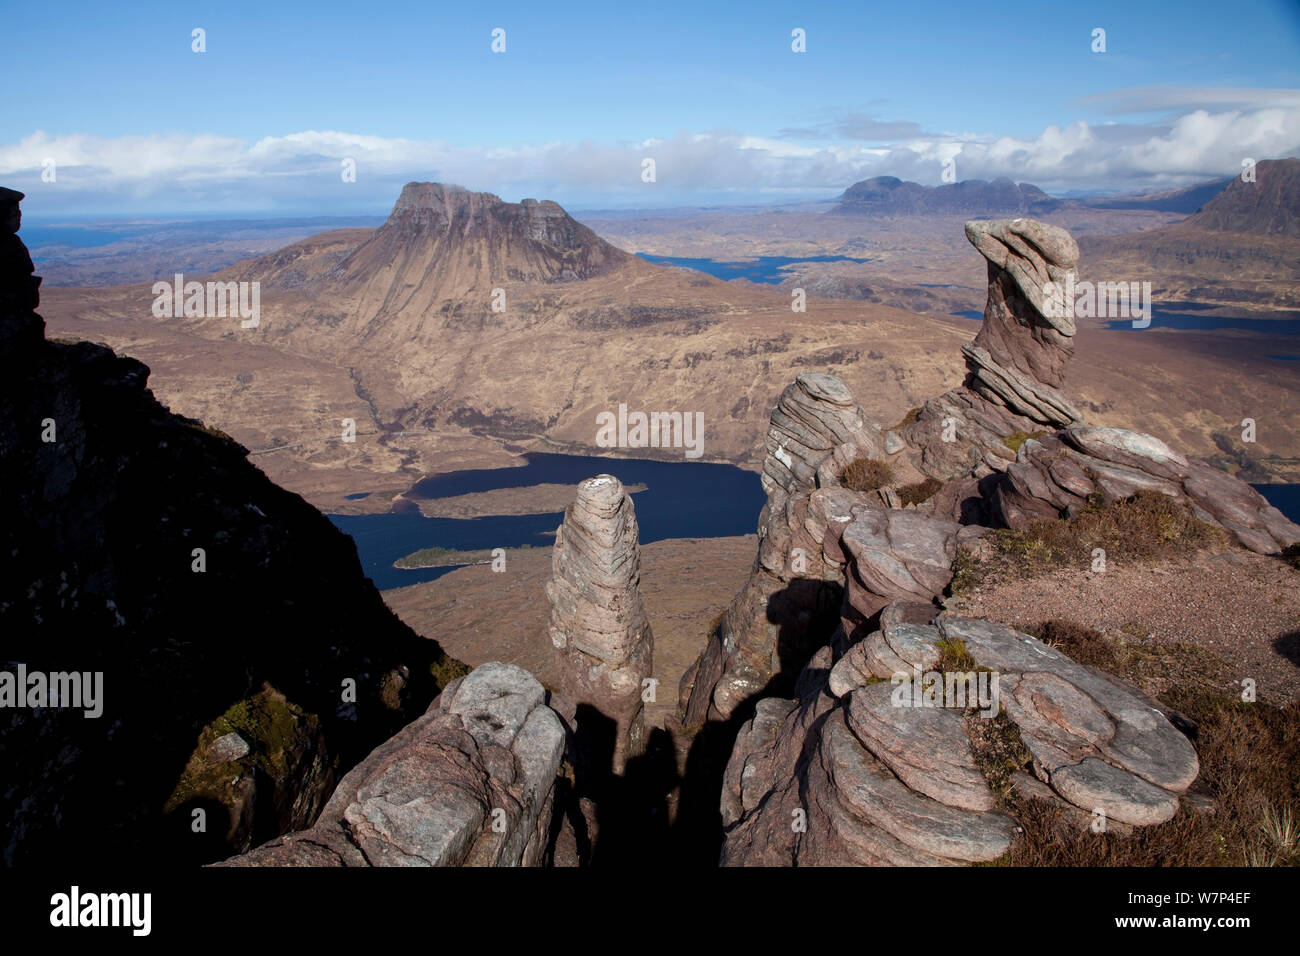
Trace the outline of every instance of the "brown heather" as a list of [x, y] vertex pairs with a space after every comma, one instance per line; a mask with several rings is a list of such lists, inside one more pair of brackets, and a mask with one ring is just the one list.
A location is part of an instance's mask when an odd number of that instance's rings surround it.
[[869, 492], [877, 490], [893, 482], [893, 471], [889, 463], [866, 458], [857, 458], [846, 467], [841, 477], [842, 484], [850, 490], [860, 492]]

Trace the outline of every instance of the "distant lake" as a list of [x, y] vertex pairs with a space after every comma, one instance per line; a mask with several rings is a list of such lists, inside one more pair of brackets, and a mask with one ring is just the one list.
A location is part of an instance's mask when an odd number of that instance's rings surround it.
[[843, 261], [862, 263], [874, 260], [840, 256], [817, 256], [795, 257], [761, 256], [746, 261], [728, 261], [709, 258], [695, 258], [660, 256], [638, 252], [639, 257], [649, 262], [683, 267], [706, 273], [723, 280], [730, 280], [742, 278], [759, 283], [778, 284], [791, 276], [783, 270], [790, 265], [801, 263], [817, 263]]
[[[599, 474], [613, 474], [626, 485], [645, 484], [648, 490], [632, 495], [642, 544], [670, 538], [734, 536], [755, 533], [764, 498], [758, 474], [731, 465], [681, 461], [661, 461], [531, 453], [522, 467], [461, 471], [427, 478], [417, 484], [407, 497], [431, 499], [546, 483], [574, 484]], [[553, 545], [553, 533], [562, 521], [562, 512], [463, 519], [424, 517], [412, 502], [403, 511], [368, 515], [329, 515], [334, 524], [355, 540], [365, 573], [382, 590], [436, 579], [453, 568], [402, 570], [391, 567], [394, 561], [423, 548], [436, 547], [467, 550]]]
[[[1235, 329], [1279, 335], [1300, 335], [1300, 315], [1294, 312], [1285, 312], [1286, 318], [1270, 319], [1203, 315], [1198, 311], [1215, 307], [1197, 303], [1171, 303], [1165, 305], [1153, 304], [1150, 325], [1144, 329], [1134, 328], [1132, 319], [1110, 320], [1105, 323], [1109, 330], [1143, 331], [1158, 328], [1209, 331], [1223, 329]], [[983, 311], [966, 310], [952, 314], [958, 317], [979, 321], [983, 318]], [[1280, 360], [1300, 360], [1296, 355], [1272, 355], [1268, 357]], [[1095, 324], [1097, 320], [1081, 318], [1077, 320], [1080, 325]]]
[[[754, 533], [765, 498], [757, 474], [731, 465], [541, 454], [529, 454], [523, 467], [461, 471], [424, 479], [408, 494], [411, 498], [443, 498], [469, 493], [550, 483], [574, 484], [600, 473], [615, 474], [625, 485], [646, 484], [647, 490], [633, 495], [642, 544], [672, 538], [735, 536]], [[368, 515], [329, 515], [332, 522], [355, 540], [365, 573], [381, 590], [434, 580], [454, 568], [399, 570], [392, 567], [394, 560], [432, 546], [461, 550], [551, 546], [563, 512], [461, 519], [424, 517], [412, 502], [403, 511]], [[1291, 520], [1300, 522], [1300, 484], [1261, 484], [1253, 486]]]
[[[1280, 335], [1300, 335], [1300, 317], [1268, 319], [1225, 316], [1211, 316], [1198, 313], [1195, 303], [1171, 303], [1164, 306], [1153, 305], [1150, 325], [1147, 329], [1164, 327], [1174, 329], [1210, 331], [1224, 329], [1235, 329]], [[1142, 331], [1145, 329], [1135, 329], [1130, 319], [1108, 321], [1107, 328], [1114, 330]], [[1287, 316], [1296, 316], [1296, 312], [1287, 312]]]

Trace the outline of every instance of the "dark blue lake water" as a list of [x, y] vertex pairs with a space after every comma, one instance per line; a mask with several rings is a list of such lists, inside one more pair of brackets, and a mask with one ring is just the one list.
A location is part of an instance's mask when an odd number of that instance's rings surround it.
[[740, 261], [729, 261], [707, 258], [695, 258], [660, 256], [638, 252], [639, 257], [652, 263], [679, 266], [700, 271], [724, 280], [744, 278], [759, 283], [778, 284], [790, 276], [783, 268], [796, 263], [848, 261], [862, 263], [873, 260], [841, 256], [786, 257], [760, 256], [752, 260]]
[[[754, 533], [765, 498], [757, 474], [731, 465], [541, 454], [530, 454], [523, 467], [463, 471], [424, 479], [408, 494], [413, 498], [440, 498], [504, 488], [525, 487], [541, 483], [572, 484], [601, 473], [613, 474], [626, 485], [645, 484], [648, 489], [633, 496], [642, 544], [670, 538], [731, 536]], [[365, 572], [381, 590], [437, 579], [452, 568], [404, 570], [392, 568], [393, 561], [428, 546], [467, 550], [553, 545], [553, 533], [562, 520], [562, 512], [517, 516], [498, 516], [469, 519], [427, 518], [412, 503], [402, 512], [374, 515], [329, 515], [334, 524], [354, 538]]]
[[[1172, 303], [1162, 307], [1157, 305], [1152, 308], [1151, 323], [1147, 329], [1160, 327], [1187, 330], [1208, 330], [1235, 329], [1279, 335], [1300, 335], [1300, 317], [1267, 319], [1224, 316], [1212, 316], [1199, 314], [1186, 303]], [[1107, 328], [1114, 330], [1144, 331], [1144, 329], [1135, 329], [1131, 319], [1108, 321]], [[1286, 313], [1292, 317], [1296, 313]]]
[[1260, 484], [1252, 486], [1262, 495], [1293, 522], [1300, 523], [1300, 484]]
[[[1300, 319], [1295, 312], [1288, 312], [1285, 318], [1267, 319], [1197, 314], [1199, 309], [1208, 309], [1214, 306], [1191, 303], [1171, 303], [1163, 306], [1153, 305], [1150, 325], [1143, 329], [1135, 329], [1131, 319], [1106, 321], [1107, 328], [1113, 330], [1143, 331], [1160, 327], [1184, 330], [1206, 330], [1237, 329], [1277, 335], [1300, 335]], [[951, 314], [980, 322], [983, 318], [983, 311], [967, 310]], [[1300, 356], [1278, 354], [1268, 356], [1277, 360], [1300, 360]], [[1080, 324], [1095, 321], [1088, 319], [1079, 319]]]

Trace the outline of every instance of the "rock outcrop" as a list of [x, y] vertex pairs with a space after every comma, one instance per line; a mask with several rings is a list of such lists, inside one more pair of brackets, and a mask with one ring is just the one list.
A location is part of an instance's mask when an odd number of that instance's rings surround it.
[[341, 781], [315, 824], [306, 830], [286, 835], [221, 865], [228, 866], [534, 866], [542, 864], [551, 841], [557, 780], [565, 750], [566, 733], [560, 718], [545, 703], [546, 692], [533, 676], [513, 665], [490, 662], [451, 682], [427, 713], [371, 753]]
[[[1199, 771], [1195, 751], [1162, 710], [1142, 693], [1010, 628], [940, 612], [935, 599], [948, 587], [957, 550], [995, 527], [1020, 528], [1142, 493], [1159, 493], [1187, 502], [1194, 516], [1225, 529], [1244, 548], [1271, 554], [1300, 541], [1300, 529], [1241, 481], [1135, 431], [1087, 426], [1061, 391], [1076, 329], [1065, 293], [1079, 253], [1067, 232], [1030, 220], [968, 223], [966, 236], [989, 261], [989, 300], [980, 334], [964, 350], [968, 373], [961, 387], [926, 403], [900, 436], [879, 432], [836, 379], [805, 375], [787, 389], [772, 416], [763, 481], [770, 497], [760, 520], [760, 554], [753, 574], [682, 685], [681, 704], [686, 727], [730, 719], [735, 736], [721, 777], [724, 864], [947, 865], [995, 860], [1007, 852], [1017, 831], [1009, 795], [1051, 801], [1084, 826], [1101, 819], [1119, 829], [1167, 822]], [[1025, 749], [1021, 767], [992, 790], [983, 720]], [[837, 626], [812, 625], [809, 603], [789, 600], [799, 584], [844, 585]], [[994, 701], [931, 707], [925, 694], [929, 674], [943, 669], [937, 689], [992, 685]], [[846, 488], [845, 466], [861, 457], [891, 470], [873, 492]], [[771, 679], [783, 663], [774, 646], [802, 642], [806, 664], [784, 687]], [[909, 468], [932, 477], [927, 497], [900, 494], [896, 481]]]
[[[724, 776], [721, 812], [726, 831], [721, 861], [727, 865], [951, 865], [993, 861], [1009, 851], [1018, 829], [991, 787], [979, 757], [979, 722], [1006, 720], [1029, 753], [1033, 776], [1017, 770], [1016, 789], [1059, 804], [1085, 825], [1102, 818], [1118, 828], [1168, 821], [1200, 769], [1193, 747], [1157, 707], [1138, 692], [1077, 663], [1030, 636], [987, 622], [942, 614], [932, 623], [923, 623], [933, 612], [924, 605], [899, 603], [883, 611], [880, 628], [837, 655], [830, 645], [820, 650], [801, 677], [796, 699], [766, 698], [758, 703], [754, 717], [742, 726]], [[975, 660], [974, 669], [941, 672], [943, 649], [959, 642]]]
[[966, 237], [988, 261], [989, 295], [980, 332], [963, 350], [968, 373], [961, 387], [924, 403], [916, 420], [904, 430], [904, 436], [920, 453], [920, 468], [940, 479], [984, 475], [1004, 469], [1015, 457], [1003, 440], [1009, 435], [1083, 423], [1081, 414], [1061, 393], [1075, 330], [1072, 304], [1064, 294], [1071, 275], [1077, 276], [1078, 246], [1065, 230], [1030, 219], [972, 221], [966, 225]]
[[824, 373], [802, 373], [782, 394], [772, 412], [766, 439], [767, 452], [761, 478], [768, 499], [758, 518], [759, 552], [747, 585], [731, 603], [700, 659], [684, 676], [679, 692], [686, 726], [698, 726], [708, 719], [729, 717], [739, 703], [765, 689], [776, 674], [797, 673], [809, 653], [821, 642], [817, 620], [829, 621], [831, 630], [841, 597], [843, 556], [823, 551], [823, 541], [831, 525], [841, 529], [850, 516], [834, 509], [860, 501], [851, 494], [852, 502], [822, 500], [820, 509], [810, 510], [811, 494], [819, 487], [839, 487], [839, 474], [855, 458], [883, 458], [886, 438], [878, 426], [866, 422], [850, 389], [840, 380]]
[[1037, 520], [1073, 514], [1098, 496], [1105, 500], [1122, 499], [1143, 491], [1156, 492], [1188, 502], [1195, 517], [1226, 530], [1241, 546], [1258, 553], [1274, 554], [1300, 541], [1300, 529], [1249, 485], [1201, 461], [1187, 459], [1152, 436], [1123, 429], [1080, 426], [1024, 442], [1015, 461], [993, 486], [992, 513], [1007, 527], [1020, 529]]
[[[45, 341], [30, 257], [10, 230], [0, 237], [0, 362], [6, 381], [0, 400], [0, 491], [7, 511], [0, 525], [0, 671], [101, 676], [100, 716], [42, 699], [0, 709], [5, 785], [0, 790], [0, 851], [7, 866], [68, 857], [206, 863], [310, 822], [341, 774], [427, 707], [453, 663], [393, 615], [363, 573], [353, 542], [298, 496], [276, 486], [246, 460], [247, 450], [203, 423], [172, 414], [147, 390], [147, 366], [97, 345]], [[229, 761], [230, 749], [208, 747], [229, 732], [238, 732], [250, 751]], [[15, 193], [0, 194], [7, 230], [18, 228]], [[194, 812], [203, 811], [207, 830], [195, 833]]]
[[[646, 744], [642, 695], [653, 666], [653, 635], [639, 593], [640, 556], [634, 504], [617, 477], [601, 475], [583, 481], [557, 532], [553, 555], [553, 575], [545, 589], [551, 604], [550, 637], [559, 659], [560, 684], [565, 697], [578, 707], [588, 706], [613, 723], [613, 772], [621, 773], [629, 758], [641, 754]], [[578, 710], [576, 732], [579, 748], [605, 736], [584, 725], [582, 709]], [[609, 755], [586, 755], [608, 763]]]

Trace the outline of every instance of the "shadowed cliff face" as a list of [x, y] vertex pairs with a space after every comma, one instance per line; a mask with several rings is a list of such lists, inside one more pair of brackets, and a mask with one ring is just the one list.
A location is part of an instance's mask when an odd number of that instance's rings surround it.
[[[86, 717], [83, 708], [0, 705], [0, 820], [6, 865], [32, 864], [72, 850], [82, 859], [125, 853], [133, 859], [212, 860], [312, 821], [341, 773], [428, 706], [441, 676], [456, 669], [436, 644], [420, 638], [389, 612], [362, 571], [352, 542], [302, 499], [275, 486], [246, 460], [246, 449], [199, 422], [173, 415], [146, 389], [148, 368], [98, 345], [44, 341], [30, 259], [18, 237], [6, 231], [0, 244], [0, 372], [6, 381], [0, 412], [0, 671], [102, 673], [99, 718]], [[205, 810], [206, 831], [195, 833], [195, 809]]]

